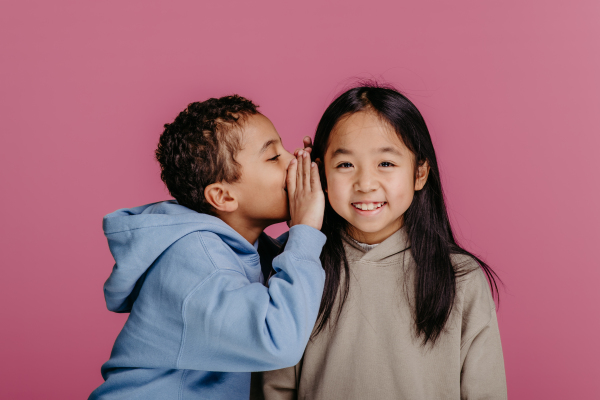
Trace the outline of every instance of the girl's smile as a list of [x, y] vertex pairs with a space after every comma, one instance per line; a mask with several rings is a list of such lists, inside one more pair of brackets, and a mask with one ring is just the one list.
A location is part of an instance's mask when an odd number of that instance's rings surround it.
[[371, 202], [365, 201], [363, 202], [357, 202], [351, 203], [354, 208], [356, 213], [360, 216], [368, 218], [373, 217], [381, 213], [384, 207], [386, 206], [387, 202]]
[[[376, 211], [382, 207], [387, 203], [385, 202], [355, 202], [357, 203], [352, 203], [352, 204], [357, 210], [364, 211]], [[364, 214], [367, 215], [373, 215], [371, 214]]]

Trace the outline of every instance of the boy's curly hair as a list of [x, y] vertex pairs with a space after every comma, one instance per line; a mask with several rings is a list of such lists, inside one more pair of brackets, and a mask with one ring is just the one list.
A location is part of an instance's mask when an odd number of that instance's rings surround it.
[[209, 184], [224, 181], [230, 183], [237, 181], [241, 175], [240, 166], [234, 159], [242, 145], [242, 137], [238, 131], [248, 116], [258, 114], [257, 107], [253, 102], [238, 95], [217, 98], [211, 98], [203, 102], [190, 103], [187, 108], [179, 114], [171, 124], [165, 124], [165, 131], [161, 134], [155, 156], [161, 167], [161, 178], [166, 185], [170, 193], [180, 204], [198, 212], [212, 214], [212, 206], [205, 200], [204, 191]]

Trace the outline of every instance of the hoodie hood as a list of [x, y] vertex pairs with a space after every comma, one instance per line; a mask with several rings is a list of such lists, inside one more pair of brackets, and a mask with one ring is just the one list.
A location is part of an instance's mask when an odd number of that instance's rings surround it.
[[208, 231], [218, 235], [241, 259], [258, 259], [258, 253], [254, 246], [219, 218], [196, 212], [171, 200], [128, 209], [121, 209], [105, 216], [103, 222], [103, 229], [111, 252], [116, 262], [112, 272], [104, 286], [105, 299], [109, 310], [117, 312], [129, 312], [139, 292], [147, 271], [159, 256], [170, 246], [185, 235], [198, 231]]

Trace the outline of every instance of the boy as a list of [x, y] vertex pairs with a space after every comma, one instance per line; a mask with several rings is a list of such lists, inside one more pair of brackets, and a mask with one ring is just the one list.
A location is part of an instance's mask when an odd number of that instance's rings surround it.
[[[102, 367], [103, 384], [91, 394], [90, 399], [249, 399], [251, 371], [271, 370], [295, 365], [301, 358], [317, 317], [325, 276], [318, 258], [326, 238], [320, 231], [324, 208], [324, 198], [316, 166], [311, 164], [306, 151], [300, 151], [297, 158], [284, 150], [279, 136], [270, 121], [257, 111], [254, 103], [239, 96], [229, 96], [190, 104], [161, 135], [156, 155], [161, 167], [161, 177], [175, 200], [119, 210], [105, 217], [103, 227], [116, 263], [104, 289], [107, 307], [114, 312], [130, 312], [128, 320], [117, 338], [109, 360]], [[284, 251], [275, 258], [281, 245], [261, 232], [268, 226], [280, 221], [290, 221], [290, 229]], [[274, 274], [269, 280], [271, 261]], [[260, 284], [268, 280], [269, 288]]]

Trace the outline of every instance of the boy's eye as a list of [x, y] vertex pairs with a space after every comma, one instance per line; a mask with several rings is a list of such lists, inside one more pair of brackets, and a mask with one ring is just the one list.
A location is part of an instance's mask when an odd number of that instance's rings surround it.
[[390, 162], [383, 162], [379, 164], [380, 166], [385, 167], [389, 167], [394, 166], [394, 164]]
[[340, 164], [335, 168], [351, 168], [353, 165], [352, 164], [348, 162], [345, 162]]
[[270, 161], [275, 161], [279, 158], [281, 154], [277, 154], [277, 155], [267, 160]]

